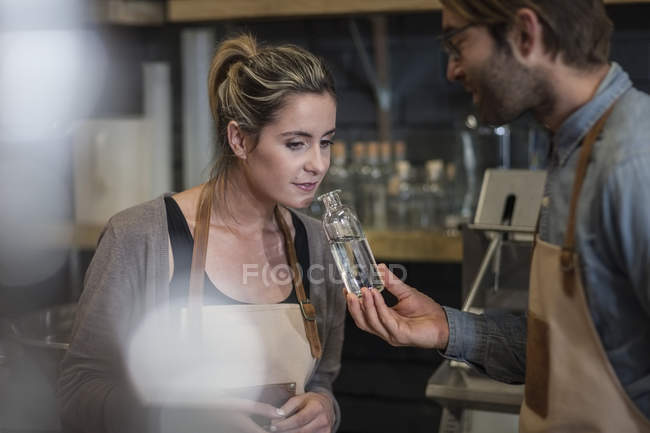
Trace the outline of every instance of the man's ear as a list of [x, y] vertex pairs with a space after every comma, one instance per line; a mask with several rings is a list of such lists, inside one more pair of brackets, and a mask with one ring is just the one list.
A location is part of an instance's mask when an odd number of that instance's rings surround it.
[[228, 143], [231, 149], [236, 156], [241, 159], [245, 160], [247, 157], [247, 150], [245, 140], [246, 136], [236, 121], [232, 120], [227, 124], [227, 133]]
[[529, 63], [537, 61], [539, 56], [543, 56], [545, 53], [543, 38], [543, 26], [536, 12], [528, 8], [522, 8], [516, 12], [513, 26], [509, 33], [508, 37], [512, 50], [514, 56], [523, 63]]

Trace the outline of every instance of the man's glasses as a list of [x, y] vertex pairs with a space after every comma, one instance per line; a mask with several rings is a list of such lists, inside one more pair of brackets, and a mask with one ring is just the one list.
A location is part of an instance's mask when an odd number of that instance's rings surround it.
[[458, 47], [453, 43], [452, 38], [472, 27], [478, 25], [475, 23], [471, 23], [456, 29], [445, 32], [436, 38], [440, 41], [443, 51], [449, 56], [450, 60], [457, 61], [461, 57], [461, 53]]

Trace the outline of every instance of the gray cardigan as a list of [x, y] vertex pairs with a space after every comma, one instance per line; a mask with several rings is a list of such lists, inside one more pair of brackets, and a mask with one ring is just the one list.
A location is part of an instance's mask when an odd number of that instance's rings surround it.
[[[164, 195], [153, 200], [123, 211], [111, 218], [103, 231], [96, 251], [85, 277], [84, 288], [74, 326], [71, 344], [61, 364], [58, 387], [62, 424], [66, 430], [97, 433], [141, 433], [159, 430], [160, 409], [142, 406], [135, 396], [127, 378], [122, 355], [130, 336], [147, 312], [168, 305], [170, 297], [169, 291], [168, 232]], [[336, 430], [340, 421], [340, 409], [332, 393], [332, 383], [339, 373], [345, 314], [345, 302], [342, 292], [342, 285], [332, 280], [338, 275], [319, 221], [303, 215], [297, 214], [306, 227], [311, 265], [323, 265], [325, 272], [315, 272], [310, 282], [310, 298], [317, 311], [317, 321], [323, 352], [313, 375], [307, 383], [306, 390], [326, 393], [333, 398], [336, 415]]]

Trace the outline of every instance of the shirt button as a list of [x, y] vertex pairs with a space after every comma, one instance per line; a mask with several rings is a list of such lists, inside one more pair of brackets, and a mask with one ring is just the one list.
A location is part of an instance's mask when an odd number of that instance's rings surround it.
[[541, 205], [544, 207], [548, 207], [550, 203], [550, 197], [548, 196], [544, 196], [542, 200]]

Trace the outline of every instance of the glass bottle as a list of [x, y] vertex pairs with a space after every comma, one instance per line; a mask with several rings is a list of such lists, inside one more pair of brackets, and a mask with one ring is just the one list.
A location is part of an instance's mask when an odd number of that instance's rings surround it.
[[411, 182], [411, 164], [407, 161], [402, 160], [396, 162], [396, 173], [391, 179], [388, 186], [388, 218], [390, 227], [399, 230], [411, 230], [417, 226], [415, 203], [415, 192]]
[[419, 202], [420, 208], [420, 228], [437, 231], [443, 229], [445, 225], [445, 219], [447, 215], [447, 198], [445, 188], [443, 184], [444, 161], [440, 159], [428, 160], [425, 165], [426, 179], [421, 189]]
[[353, 183], [353, 188], [354, 202], [349, 204], [350, 207], [357, 212], [363, 207], [363, 195], [360, 186], [362, 178], [363, 178], [362, 169], [365, 163], [366, 153], [366, 143], [358, 141], [353, 144], [352, 160], [348, 168], [349, 175]]
[[397, 164], [401, 161], [406, 161], [406, 152], [407, 154], [406, 142], [402, 140], [399, 140], [394, 143], [394, 161], [395, 171]]
[[383, 290], [384, 286], [378, 272], [376, 263], [356, 214], [341, 202], [340, 190], [335, 190], [319, 196], [319, 200], [325, 204], [325, 213], [322, 223], [336, 264], [348, 292], [360, 296], [362, 287], [372, 287], [379, 291]]
[[391, 143], [388, 141], [384, 141], [380, 143], [380, 153], [381, 157], [380, 160], [380, 165], [383, 177], [386, 184], [394, 172], [394, 168], [392, 156], [392, 152]]
[[[345, 142], [338, 140], [333, 143], [331, 150], [331, 164], [327, 173], [318, 190], [320, 192], [338, 189], [342, 190], [341, 197], [344, 204], [355, 207], [355, 183], [352, 174], [348, 168], [347, 163], [347, 151]], [[322, 219], [324, 212], [324, 204], [318, 200], [314, 200], [308, 209], [308, 214], [318, 219]]]
[[347, 166], [347, 151], [345, 143], [341, 141], [336, 141], [332, 147], [332, 162], [323, 185], [322, 191], [329, 191], [337, 189], [341, 190], [341, 197], [343, 204], [350, 206], [354, 206], [355, 201], [354, 182], [351, 174]]
[[361, 168], [361, 176], [359, 180], [359, 186], [362, 197], [361, 205], [357, 209], [358, 214], [362, 223], [367, 227], [378, 229], [383, 229], [387, 227], [386, 218], [386, 182], [384, 178], [379, 159], [379, 145], [375, 142], [369, 142], [367, 149], [367, 157], [365, 163]]
[[447, 231], [451, 233], [458, 228], [462, 219], [461, 213], [463, 206], [466, 189], [462, 181], [458, 176], [456, 163], [448, 162], [445, 167], [445, 173], [447, 189], [447, 210], [444, 224]]

